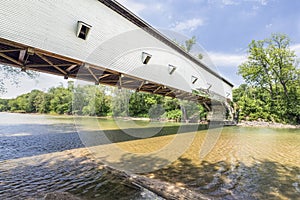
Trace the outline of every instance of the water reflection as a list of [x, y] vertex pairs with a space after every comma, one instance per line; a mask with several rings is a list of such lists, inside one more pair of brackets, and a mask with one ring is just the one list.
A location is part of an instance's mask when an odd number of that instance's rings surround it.
[[[159, 197], [146, 190], [141, 190], [122, 178], [114, 175], [111, 171], [104, 168], [83, 146], [73, 124], [73, 119], [68, 117], [56, 117], [20, 115], [0, 113], [0, 199], [23, 199], [29, 197], [40, 197], [51, 191], [67, 191], [87, 199], [154, 199]], [[234, 127], [223, 129], [220, 137], [215, 146], [205, 158], [200, 159], [199, 153], [202, 147], [207, 130], [199, 130], [188, 150], [176, 161], [160, 170], [145, 174], [146, 176], [170, 182], [182, 187], [186, 187], [194, 191], [208, 195], [216, 199], [297, 199], [300, 195], [300, 136], [299, 129], [264, 129]], [[135, 156], [125, 153], [110, 164], [127, 165], [134, 164], [135, 169], [147, 167], [147, 163], [152, 162], [163, 165], [170, 160], [147, 156], [142, 157], [137, 153], [150, 152], [169, 142], [178, 130], [178, 126], [171, 124], [167, 124], [156, 137], [145, 139], [137, 139], [124, 135], [122, 131], [117, 129], [113, 121], [100, 119], [101, 128], [105, 129], [104, 134], [119, 147], [129, 152], [136, 152]], [[87, 117], [81, 127], [89, 134], [97, 134], [96, 127], [92, 127]], [[183, 140], [190, 135], [188, 130], [177, 136]], [[128, 130], [133, 130], [138, 132], [143, 130], [128, 126]], [[95, 143], [93, 147], [104, 146], [107, 144]]]
[[72, 118], [68, 118], [12, 114], [0, 113], [0, 199], [25, 199], [29, 197], [37, 198], [41, 198], [47, 193], [57, 191], [66, 191], [85, 198], [86, 199], [156, 199], [161, 199], [156, 195], [148, 190], [135, 187], [125, 179], [112, 174], [112, 171], [104, 168], [103, 164], [95, 161], [91, 156], [89, 151], [85, 149], [75, 130]]

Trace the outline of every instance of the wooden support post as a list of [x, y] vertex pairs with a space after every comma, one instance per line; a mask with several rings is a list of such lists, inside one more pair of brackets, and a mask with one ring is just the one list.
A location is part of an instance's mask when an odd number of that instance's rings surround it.
[[122, 89], [122, 80], [123, 74], [121, 74], [119, 75], [118, 88], [121, 89]]
[[145, 83], [145, 81], [142, 81], [142, 82], [139, 87], [136, 91], [139, 92], [141, 90]]
[[23, 66], [23, 63], [20, 62], [6, 55], [7, 54], [0, 53], [0, 56], [16, 64], [20, 66]]
[[19, 53], [19, 59], [18, 57], [19, 62], [26, 64], [25, 63], [26, 50], [21, 50]]
[[49, 60], [44, 56], [38, 53], [35, 54], [37, 55], [46, 62], [56, 69], [62, 73], [62, 74], [67, 75], [67, 72], [66, 72], [57, 66], [55, 65]]

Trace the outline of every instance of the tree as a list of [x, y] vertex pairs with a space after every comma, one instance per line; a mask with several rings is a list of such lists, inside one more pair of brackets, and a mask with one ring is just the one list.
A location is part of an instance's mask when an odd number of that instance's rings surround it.
[[22, 72], [21, 70], [17, 68], [4, 65], [0, 65], [0, 73], [1, 71], [0, 80], [0, 94], [2, 94], [6, 92], [5, 82], [4, 80], [8, 81], [12, 84], [18, 86], [20, 82], [20, 78], [23, 77], [28, 77], [32, 79], [36, 78], [39, 74], [37, 72], [29, 71]]
[[[82, 114], [86, 115], [97, 116], [105, 116], [109, 113], [110, 109], [110, 102], [105, 94], [105, 87], [103, 86], [92, 86], [88, 85], [90, 86], [85, 86], [82, 88], [85, 94], [82, 98], [83, 102], [82, 101], [81, 103], [83, 103]], [[78, 102], [76, 103], [80, 103], [80, 102], [81, 101]]]
[[[197, 40], [195, 36], [193, 36], [193, 37], [185, 41], [184, 44], [180, 44], [175, 40], [174, 39], [175, 43], [176, 43], [185, 51], [189, 53], [190, 53], [193, 47], [197, 42]], [[201, 60], [202, 58], [203, 60], [203, 55], [201, 53], [197, 53], [199, 54], [195, 55], [197, 58]]]
[[265, 105], [265, 107], [270, 107], [270, 113], [277, 117], [283, 121], [299, 121], [300, 109], [298, 104], [299, 100], [299, 73], [299, 69], [295, 53], [289, 48], [290, 44], [290, 39], [285, 34], [272, 34], [271, 37], [263, 40], [253, 41], [249, 44], [248, 56], [248, 60], [239, 66], [239, 73], [244, 78], [245, 82], [255, 90], [256, 95], [255, 99], [262, 101]]
[[50, 104], [49, 109], [50, 107], [50, 112], [58, 114], [71, 114], [72, 112], [72, 90], [71, 92], [70, 88], [64, 88], [62, 84], [61, 86], [55, 88], [51, 88], [49, 91], [49, 95], [51, 96]]

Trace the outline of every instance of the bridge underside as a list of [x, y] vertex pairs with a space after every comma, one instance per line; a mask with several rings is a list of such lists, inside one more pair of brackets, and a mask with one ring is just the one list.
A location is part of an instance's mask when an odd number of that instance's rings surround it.
[[211, 100], [206, 97], [193, 94], [173, 88], [167, 87], [163, 85], [127, 75], [119, 73], [119, 72], [107, 69], [101, 66], [96, 66], [90, 65], [84, 62], [63, 56], [62, 56], [24, 45], [2, 39], [0, 39], [0, 64], [18, 67], [23, 71], [30, 70], [61, 76], [62, 76], [66, 79], [71, 78], [78, 79], [90, 82], [94, 82], [96, 84], [101, 84], [119, 87], [166, 96], [175, 98], [203, 103], [210, 104]]

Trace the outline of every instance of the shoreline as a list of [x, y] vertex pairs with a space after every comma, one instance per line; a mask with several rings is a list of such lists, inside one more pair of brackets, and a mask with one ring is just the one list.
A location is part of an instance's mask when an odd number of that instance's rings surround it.
[[266, 128], [276, 128], [293, 129], [300, 129], [300, 125], [285, 124], [273, 122], [257, 121], [242, 121], [237, 124], [238, 127], [249, 127]]
[[[148, 121], [148, 122], [152, 121], [152, 119], [143, 117], [123, 117], [103, 116], [93, 116], [75, 115], [71, 115], [61, 114], [63, 115], [57, 114], [49, 114], [31, 113], [27, 113], [7, 112], [0, 112], [1, 113], [21, 114], [24, 115], [36, 115], [40, 116], [59, 117], [73, 117], [88, 118], [107, 119], [115, 119], [128, 121], [132, 120], [137, 121]], [[300, 129], [300, 124], [296, 125], [290, 124], [286, 124], [273, 122], [259, 121], [248, 121], [242, 120], [235, 126], [239, 127], [245, 127], [264, 128], [275, 128], [294, 129]], [[167, 122], [180, 123], [173, 120], [163, 120], [163, 122]], [[208, 122], [206, 121], [200, 121], [202, 122], [198, 123], [199, 125], [208, 124]], [[158, 123], [161, 120], [157, 120]], [[226, 125], [227, 124], [223, 125], [226, 126]]]

